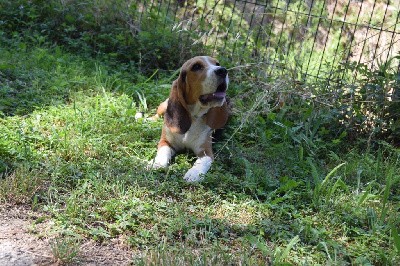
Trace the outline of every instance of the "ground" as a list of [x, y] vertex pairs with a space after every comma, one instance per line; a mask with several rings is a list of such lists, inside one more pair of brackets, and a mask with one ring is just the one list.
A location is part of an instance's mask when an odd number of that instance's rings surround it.
[[[46, 231], [49, 227], [49, 222], [44, 221], [39, 224], [34, 224], [39, 218], [37, 214], [24, 207], [18, 207], [0, 206], [0, 265], [5, 266], [42, 265], [62, 265], [61, 261], [57, 260], [52, 253], [51, 244], [52, 236], [46, 235]], [[87, 265], [129, 265], [133, 252], [117, 239], [104, 245], [91, 241], [84, 242], [80, 247], [79, 253], [72, 264]]]

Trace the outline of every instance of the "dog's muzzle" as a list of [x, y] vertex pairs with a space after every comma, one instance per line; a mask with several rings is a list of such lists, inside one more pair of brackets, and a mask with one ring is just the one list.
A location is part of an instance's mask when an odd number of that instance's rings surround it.
[[220, 67], [214, 71], [218, 78], [220, 83], [219, 84], [216, 89], [216, 91], [212, 93], [206, 94], [200, 96], [199, 99], [202, 104], [206, 104], [212, 102], [221, 102], [225, 99], [226, 95], [227, 85], [227, 69], [223, 67]]

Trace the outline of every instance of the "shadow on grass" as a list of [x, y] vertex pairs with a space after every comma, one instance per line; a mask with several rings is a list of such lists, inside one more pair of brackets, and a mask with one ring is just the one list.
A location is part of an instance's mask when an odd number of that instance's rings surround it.
[[15, 69], [0, 69], [0, 111], [4, 116], [26, 115], [38, 108], [41, 108], [45, 106], [64, 103], [68, 100], [69, 91], [65, 88], [56, 87], [50, 88], [45, 76], [48, 75], [37, 69], [34, 74], [32, 71], [30, 74], [20, 73]]
[[23, 115], [27, 115], [36, 109], [51, 105], [55, 105], [65, 103], [68, 99], [70, 92], [89, 84], [85, 80], [84, 75], [93, 72], [94, 65], [93, 62], [85, 62], [77, 56], [65, 53], [59, 47], [53, 48], [29, 47], [24, 43], [17, 40], [8, 40], [9, 43], [0, 41], [0, 115], [6, 116]]

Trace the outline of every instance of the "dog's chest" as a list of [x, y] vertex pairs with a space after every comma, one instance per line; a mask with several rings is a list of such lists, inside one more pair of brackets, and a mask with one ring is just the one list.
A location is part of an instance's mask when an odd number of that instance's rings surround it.
[[198, 117], [193, 121], [191, 126], [189, 130], [184, 134], [168, 134], [167, 138], [175, 149], [179, 150], [187, 148], [187, 149], [191, 149], [194, 153], [198, 153], [202, 148], [202, 146], [207, 140], [210, 136], [212, 129], [207, 125], [205, 123], [202, 117]]

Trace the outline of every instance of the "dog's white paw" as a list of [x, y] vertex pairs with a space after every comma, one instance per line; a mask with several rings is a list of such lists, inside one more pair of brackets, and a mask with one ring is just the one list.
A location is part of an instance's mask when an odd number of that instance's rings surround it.
[[202, 180], [203, 180], [204, 176], [210, 168], [212, 163], [212, 158], [207, 156], [199, 158], [198, 158], [192, 168], [188, 170], [184, 177], [184, 179], [188, 182], [198, 182]]
[[162, 163], [158, 162], [154, 159], [152, 160], [147, 162], [146, 170], [155, 170], [165, 168], [168, 166], [168, 163]]
[[186, 173], [184, 177], [184, 179], [188, 182], [198, 182], [203, 180], [204, 176], [205, 173], [204, 173], [198, 169], [194, 168], [189, 169]]
[[147, 168], [148, 170], [155, 169], [166, 168], [169, 164], [171, 158], [174, 154], [175, 153], [173, 149], [171, 147], [167, 146], [163, 146], [158, 149], [156, 157], [148, 163]]

